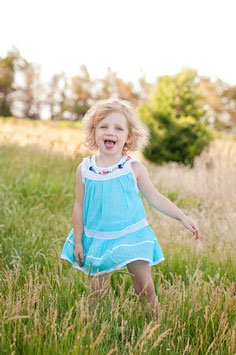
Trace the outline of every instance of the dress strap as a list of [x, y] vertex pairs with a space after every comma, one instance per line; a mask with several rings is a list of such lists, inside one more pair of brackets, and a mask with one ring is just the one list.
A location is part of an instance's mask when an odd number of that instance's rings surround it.
[[132, 158], [132, 156], [129, 160], [129, 164], [130, 163], [137, 161], [139, 162], [141, 161], [137, 158]]

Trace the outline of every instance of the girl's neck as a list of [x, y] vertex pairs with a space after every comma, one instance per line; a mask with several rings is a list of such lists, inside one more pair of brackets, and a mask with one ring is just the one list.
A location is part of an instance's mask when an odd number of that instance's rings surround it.
[[111, 156], [109, 156], [100, 154], [97, 156], [95, 156], [95, 159], [97, 166], [105, 168], [116, 164], [121, 160], [123, 156], [122, 154], [118, 154]]

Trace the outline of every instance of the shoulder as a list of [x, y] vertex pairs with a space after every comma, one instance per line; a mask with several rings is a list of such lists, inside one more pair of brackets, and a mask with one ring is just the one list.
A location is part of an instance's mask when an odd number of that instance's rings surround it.
[[76, 179], [81, 179], [82, 181], [82, 168], [83, 162], [82, 162], [77, 166], [76, 173]]
[[85, 182], [85, 177], [89, 168], [91, 164], [91, 160], [92, 156], [86, 156], [88, 157], [84, 157], [81, 162], [77, 167], [76, 172], [76, 178], [79, 183], [82, 181], [84, 184]]
[[153, 197], [154, 196], [158, 194], [159, 197], [159, 193], [153, 184], [149, 176], [147, 168], [141, 163], [139, 162], [135, 162], [131, 164], [133, 169], [137, 180], [137, 184], [139, 189], [142, 193], [144, 196], [149, 202], [152, 201]]
[[135, 176], [137, 180], [140, 179], [148, 174], [146, 167], [139, 161], [133, 161], [132, 163], [131, 161], [132, 168], [134, 172]]
[[85, 167], [87, 162], [86, 161], [87, 158], [83, 158], [82, 162], [77, 166], [76, 173], [76, 181], [78, 184], [82, 184], [82, 183], [84, 184], [85, 171]]
[[83, 162], [81, 162], [77, 167], [76, 171], [76, 175], [80, 173], [81, 171], [82, 173], [82, 168]]
[[79, 174], [79, 172], [83, 173], [86, 168], [90, 166], [91, 158], [92, 158], [91, 156], [87, 156], [87, 157], [82, 158], [82, 160], [80, 164], [78, 165], [76, 173], [77, 171]]
[[76, 201], [82, 206], [83, 197], [84, 197], [85, 188], [84, 183], [84, 179], [82, 169], [82, 161], [78, 166], [76, 170], [76, 189], [75, 187], [76, 195]]

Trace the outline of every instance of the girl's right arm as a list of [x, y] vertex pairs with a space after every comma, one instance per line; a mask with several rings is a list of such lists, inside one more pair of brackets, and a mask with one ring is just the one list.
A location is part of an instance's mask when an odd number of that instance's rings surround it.
[[73, 211], [73, 219], [74, 239], [75, 245], [82, 244], [82, 238], [84, 229], [83, 220], [83, 210], [84, 190], [84, 184], [82, 181], [82, 162], [78, 167], [76, 171], [76, 198]]

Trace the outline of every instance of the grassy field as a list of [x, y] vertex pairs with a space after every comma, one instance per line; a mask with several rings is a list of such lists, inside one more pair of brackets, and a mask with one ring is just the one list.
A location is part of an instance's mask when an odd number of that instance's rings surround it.
[[157, 166], [142, 159], [156, 188], [198, 223], [201, 233], [200, 240], [196, 241], [193, 236], [181, 223], [162, 214], [153, 208], [143, 199], [149, 222], [162, 248], [165, 260], [152, 268], [152, 276], [162, 311], [161, 324], [145, 319], [145, 311], [133, 288], [130, 276], [126, 270], [116, 271], [112, 274], [110, 288], [105, 290], [101, 303], [97, 303], [94, 313], [89, 312], [87, 303], [88, 291], [88, 279], [86, 275], [76, 270], [68, 262], [60, 260], [60, 253], [68, 233], [72, 226], [72, 212], [75, 195], [75, 171], [86, 151], [82, 149], [82, 135], [79, 129], [39, 122], [35, 123], [12, 120], [0, 120], [0, 298], [0, 354], [235, 354], [235, 248], [236, 212], [235, 205], [236, 187], [235, 183], [236, 169], [236, 141], [228, 136], [218, 137], [196, 161], [193, 169], [174, 163]]

